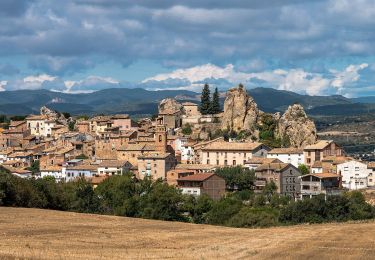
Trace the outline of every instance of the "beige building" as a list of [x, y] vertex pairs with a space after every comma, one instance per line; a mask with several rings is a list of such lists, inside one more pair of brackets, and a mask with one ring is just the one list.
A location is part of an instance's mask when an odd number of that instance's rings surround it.
[[201, 164], [206, 164], [220, 166], [228, 166], [245, 165], [247, 161], [248, 161], [254, 157], [266, 157], [268, 152], [268, 151], [272, 150], [270, 148], [261, 143], [255, 142], [245, 142], [241, 143], [220, 141], [221, 142], [214, 142], [205, 146], [202, 150]]
[[334, 142], [335, 141], [329, 140], [321, 140], [315, 144], [306, 146], [304, 149], [304, 153], [305, 163], [307, 165], [310, 167], [316, 162], [314, 161], [322, 161], [324, 158], [334, 156], [334, 157], [338, 157], [343, 155], [343, 149]]
[[199, 108], [197, 104], [190, 102], [184, 102], [183, 104], [182, 102], [183, 110], [184, 110], [184, 114], [188, 117], [200, 116], [202, 114], [199, 112]]
[[138, 157], [138, 168], [139, 178], [143, 179], [148, 176], [155, 180], [160, 178], [164, 180], [167, 178], [167, 172], [175, 167], [176, 163], [174, 156], [168, 153], [158, 153], [154, 152], [156, 153], [151, 153], [142, 155]]

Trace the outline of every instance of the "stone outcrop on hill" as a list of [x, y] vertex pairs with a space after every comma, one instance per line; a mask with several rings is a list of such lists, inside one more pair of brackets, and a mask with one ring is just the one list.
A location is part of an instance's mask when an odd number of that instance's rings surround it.
[[174, 99], [170, 98], [165, 98], [167, 99], [163, 99], [159, 104], [158, 108], [159, 114], [173, 114], [177, 112], [182, 112], [182, 105]]
[[224, 104], [224, 111], [222, 121], [222, 130], [232, 130], [238, 132], [242, 130], [248, 131], [256, 134], [256, 125], [260, 115], [260, 114], [264, 112], [259, 111], [257, 105], [252, 97], [248, 95], [245, 88], [241, 84], [240, 86], [228, 90]]
[[300, 104], [296, 104], [289, 106], [285, 113], [282, 115], [278, 121], [278, 128], [276, 133], [279, 137], [284, 139], [286, 138], [290, 141], [290, 146], [295, 147], [301, 147], [315, 143], [317, 139], [317, 131], [314, 122], [309, 118], [307, 116], [303, 108]]
[[57, 112], [45, 106], [44, 106], [40, 108], [40, 115], [44, 115], [48, 117], [48, 119], [57, 121], [57, 122], [66, 126], [67, 126], [72, 119], [71, 117], [66, 119], [64, 115]]

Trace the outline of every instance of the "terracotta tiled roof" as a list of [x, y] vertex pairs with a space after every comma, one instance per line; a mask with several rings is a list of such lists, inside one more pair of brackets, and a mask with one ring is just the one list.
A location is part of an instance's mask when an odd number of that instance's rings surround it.
[[97, 171], [98, 165], [85, 164], [81, 164], [82, 165], [71, 166], [69, 166], [68, 165], [67, 170], [84, 170]]
[[170, 154], [171, 153], [149, 153], [145, 154], [138, 156], [138, 159], [163, 159], [167, 158]]
[[273, 149], [267, 153], [271, 154], [303, 154], [303, 149], [295, 148], [275, 148]]
[[98, 167], [123, 167], [125, 165], [126, 161], [112, 160], [106, 160], [108, 161], [104, 161], [100, 163]]
[[283, 162], [276, 158], [270, 158], [258, 157], [254, 157], [252, 158], [245, 163], [250, 164], [256, 164], [273, 163], [281, 163]]
[[314, 176], [321, 179], [326, 178], [339, 178], [340, 176], [340, 175], [332, 173], [315, 173], [311, 174], [303, 175], [305, 176], [310, 176], [308, 175]]
[[271, 170], [280, 171], [284, 169], [291, 164], [285, 163], [265, 163], [267, 164], [263, 164], [256, 168], [256, 171], [260, 171], [269, 169]]
[[309, 145], [304, 148], [304, 150], [319, 150], [323, 149], [333, 142], [332, 140], [321, 140], [316, 143], [312, 145]]
[[212, 170], [216, 168], [215, 166], [206, 164], [177, 164], [175, 168], [177, 169], [196, 170]]
[[215, 175], [217, 175], [214, 173], [199, 173], [201, 174], [196, 174], [183, 177], [178, 179], [178, 181], [204, 181], [210, 178]]
[[219, 141], [220, 142], [216, 142], [206, 145], [208, 146], [203, 147], [202, 150], [211, 150], [230, 151], [252, 151], [262, 145], [262, 143], [254, 142], [255, 143], [249, 142], [239, 143], [235, 142], [231, 142]]

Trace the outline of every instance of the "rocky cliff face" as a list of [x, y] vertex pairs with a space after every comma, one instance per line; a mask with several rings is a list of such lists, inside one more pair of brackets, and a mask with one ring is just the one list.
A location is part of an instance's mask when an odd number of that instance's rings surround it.
[[180, 113], [182, 110], [182, 105], [176, 101], [177, 100], [170, 98], [166, 98], [168, 99], [163, 99], [160, 103], [158, 107], [159, 114], [172, 114], [179, 111]]
[[40, 108], [40, 114], [43, 115], [47, 116], [50, 120], [54, 120], [63, 125], [67, 126], [70, 121], [72, 121], [72, 118], [65, 118], [63, 114], [60, 114], [53, 110], [52, 110], [45, 106], [44, 106]]
[[224, 130], [229, 129], [238, 132], [242, 130], [249, 131], [256, 135], [256, 124], [260, 114], [262, 113], [258, 108], [253, 98], [247, 94], [246, 89], [241, 85], [231, 89], [227, 93], [226, 98], [224, 104], [224, 111], [222, 121], [222, 129]]
[[315, 143], [317, 139], [317, 133], [315, 125], [313, 121], [308, 118], [302, 106], [298, 104], [293, 105], [289, 106], [285, 113], [281, 117], [278, 121], [278, 128], [276, 133], [279, 137], [285, 139], [286, 137], [289, 141], [292, 147], [303, 147], [303, 146]]

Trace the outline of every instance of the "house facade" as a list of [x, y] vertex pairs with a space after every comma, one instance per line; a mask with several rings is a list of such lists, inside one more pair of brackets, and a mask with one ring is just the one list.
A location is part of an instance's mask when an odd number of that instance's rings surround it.
[[256, 188], [258, 191], [263, 189], [267, 183], [274, 182], [277, 187], [277, 193], [295, 198], [298, 198], [300, 193], [300, 180], [298, 177], [302, 175], [297, 168], [291, 164], [287, 163], [267, 163], [269, 164], [264, 164], [255, 169], [256, 177]]
[[332, 195], [337, 195], [341, 194], [342, 190], [340, 186], [341, 176], [337, 174], [329, 173], [312, 173], [306, 175], [300, 176], [301, 182], [301, 193], [300, 198], [303, 199], [307, 198], [311, 198], [320, 194], [324, 194], [326, 197]]
[[200, 174], [190, 175], [177, 179], [178, 187], [183, 191], [181, 193], [195, 196], [199, 196], [205, 194], [215, 200], [219, 200], [225, 193], [226, 184], [224, 179], [213, 173], [204, 173]]
[[297, 167], [305, 162], [304, 157], [304, 153], [303, 149], [295, 148], [276, 148], [274, 149], [273, 149], [267, 153], [267, 158], [271, 158], [278, 159], [284, 163], [289, 163], [296, 167]]
[[337, 173], [342, 176], [342, 186], [350, 190], [364, 189], [367, 188], [368, 184], [368, 177], [371, 172], [372, 174], [372, 170], [367, 168], [367, 165], [368, 164], [353, 160], [348, 162], [342, 163], [337, 165]]
[[335, 157], [342, 156], [343, 154], [343, 149], [334, 142], [331, 140], [321, 140], [315, 144], [306, 146], [304, 149], [304, 156], [305, 164], [310, 167], [317, 161], [322, 161], [324, 158], [329, 157]]
[[268, 151], [272, 150], [270, 148], [261, 143], [257, 143], [245, 142], [241, 143], [220, 141], [218, 142], [213, 142], [202, 148], [202, 155], [200, 163], [205, 164], [219, 166], [230, 166], [245, 165], [247, 161], [255, 157], [266, 157], [268, 152]]

